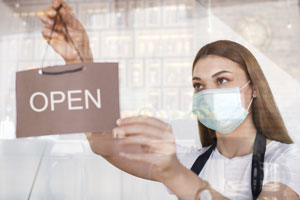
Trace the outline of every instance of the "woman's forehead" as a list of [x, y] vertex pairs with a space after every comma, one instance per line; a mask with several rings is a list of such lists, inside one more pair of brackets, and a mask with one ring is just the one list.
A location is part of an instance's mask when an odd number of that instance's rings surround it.
[[241, 66], [237, 63], [227, 58], [219, 56], [213, 55], [207, 55], [209, 56], [199, 59], [194, 68], [193, 72], [193, 76], [207, 76], [211, 77], [214, 74], [219, 71], [228, 71], [234, 74], [244, 73], [244, 71]]

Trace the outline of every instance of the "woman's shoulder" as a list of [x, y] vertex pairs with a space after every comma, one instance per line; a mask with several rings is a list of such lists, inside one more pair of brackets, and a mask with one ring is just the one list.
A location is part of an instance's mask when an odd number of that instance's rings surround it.
[[265, 161], [268, 162], [273, 162], [280, 161], [283, 159], [297, 159], [299, 162], [300, 160], [300, 148], [299, 144], [291, 143], [293, 144], [288, 144], [278, 141], [274, 141], [273, 139], [267, 146], [265, 156]]
[[264, 184], [270, 182], [279, 182], [288, 186], [292, 189], [300, 196], [300, 169], [299, 165], [300, 161], [300, 148], [299, 144], [288, 144], [276, 141], [272, 141], [267, 145], [265, 157], [265, 171]]
[[176, 153], [177, 157], [181, 164], [188, 168], [192, 168], [191, 167], [197, 158], [209, 149], [210, 146], [201, 148], [199, 148], [194, 145], [190, 145], [176, 144]]

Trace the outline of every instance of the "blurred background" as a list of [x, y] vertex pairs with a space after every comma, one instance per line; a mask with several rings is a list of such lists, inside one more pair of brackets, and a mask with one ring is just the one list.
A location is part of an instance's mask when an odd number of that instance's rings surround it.
[[[264, 71], [290, 134], [296, 143], [300, 143], [300, 129], [298, 125], [300, 120], [300, 61], [299, 57], [300, 47], [300, 0], [100, 0], [69, 0], [68, 2], [88, 32], [95, 62], [119, 62], [121, 116], [144, 114], [157, 117], [170, 123], [171, 122], [178, 144], [201, 148], [197, 131], [196, 120], [191, 111], [193, 89], [191, 80], [192, 62], [198, 50], [207, 43], [221, 39], [233, 40], [245, 46], [254, 54]], [[36, 16], [39, 9], [45, 9], [51, 4], [51, 0], [0, 0], [1, 19], [0, 24], [0, 164], [0, 199], [148, 199], [177, 199], [169, 194], [163, 185], [131, 176], [115, 168], [98, 156], [92, 154], [84, 135], [80, 133], [36, 138], [15, 139], [16, 116], [15, 93], [15, 72], [40, 67], [47, 44], [42, 38], [41, 31], [43, 26]], [[49, 47], [45, 63], [46, 66], [65, 64], [63, 60]]]

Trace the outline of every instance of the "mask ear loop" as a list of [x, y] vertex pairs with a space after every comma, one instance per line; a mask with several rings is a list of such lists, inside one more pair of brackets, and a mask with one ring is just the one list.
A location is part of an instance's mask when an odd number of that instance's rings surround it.
[[245, 85], [240, 88], [240, 90], [244, 89], [250, 82], [250, 79]]
[[251, 100], [247, 108], [247, 111], [249, 111], [249, 109], [252, 103], [254, 98], [253, 99], [253, 95], [251, 99]]
[[[247, 111], [249, 111], [249, 109], [252, 103], [254, 98], [253, 99], [253, 95], [251, 99], [251, 100], [247, 108]], [[244, 89], [250, 82], [250, 79], [245, 85], [240, 88], [240, 90]]]

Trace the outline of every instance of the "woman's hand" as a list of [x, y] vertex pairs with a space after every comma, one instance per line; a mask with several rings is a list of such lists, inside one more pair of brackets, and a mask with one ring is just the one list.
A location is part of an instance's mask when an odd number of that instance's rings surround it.
[[135, 153], [121, 152], [120, 155], [126, 160], [134, 162], [144, 162], [151, 166], [150, 171], [152, 179], [160, 182], [167, 186], [180, 200], [194, 200], [196, 193], [199, 188], [210, 190], [212, 197], [216, 197], [216, 199], [226, 199], [219, 194], [214, 190], [208, 186], [208, 183], [199, 178], [199, 177], [190, 170], [184, 167], [178, 160], [176, 154], [176, 148], [175, 139], [170, 125], [151, 117], [145, 117], [140, 116], [136, 117], [131, 117], [118, 120], [117, 123], [118, 127], [113, 130], [113, 133], [116, 137], [121, 138], [119, 144], [124, 147], [132, 145], [141, 145], [144, 152]]
[[[197, 192], [200, 189], [206, 189], [210, 191], [213, 199], [227, 199], [216, 191], [209, 187], [207, 182], [201, 179], [189, 169], [185, 168], [177, 159], [176, 154], [175, 138], [172, 132], [171, 126], [155, 118], [138, 116], [139, 117], [134, 117], [124, 118], [117, 121], [117, 127], [113, 129], [113, 134], [115, 139], [107, 134], [91, 133], [87, 134], [87, 137], [94, 153], [101, 155], [108, 153], [108, 154], [112, 155], [103, 157], [112, 164], [122, 170], [136, 176], [147, 179], [158, 181], [162, 183], [166, 186], [181, 200], [194, 200]], [[135, 148], [140, 146], [142, 148]]]
[[[93, 56], [90, 48], [88, 36], [83, 26], [80, 22], [75, 16], [72, 10], [69, 5], [62, 0], [52, 0], [52, 5], [46, 10], [39, 12], [38, 16], [41, 21], [45, 25], [42, 31], [42, 34], [44, 38], [55, 51], [64, 59], [67, 64], [72, 64], [81, 63], [80, 57], [75, 49], [78, 48], [79, 52], [83, 59], [84, 63], [93, 63]], [[66, 32], [63, 24], [61, 20], [57, 15], [56, 9], [62, 4], [62, 7], [59, 12], [62, 18], [68, 29], [69, 35], [68, 37]], [[55, 30], [53, 31], [52, 38], [49, 42], [49, 40], [55, 17], [57, 17], [57, 20]], [[69, 38], [71, 37], [76, 47], [72, 43]]]
[[174, 175], [173, 173], [176, 168], [180, 164], [176, 156], [176, 150], [175, 139], [170, 125], [163, 122], [155, 118], [149, 117], [137, 116], [139, 117], [131, 117], [118, 120], [117, 123], [118, 126], [113, 130], [113, 134], [118, 138], [123, 138], [119, 140], [119, 144], [122, 146], [121, 149], [127, 149], [124, 147], [134, 145], [132, 146], [140, 145], [142, 148], [142, 152], [136, 153], [132, 153], [121, 151], [120, 156], [127, 160], [143, 162], [149, 164], [151, 167], [150, 173], [151, 179], [162, 182]]

